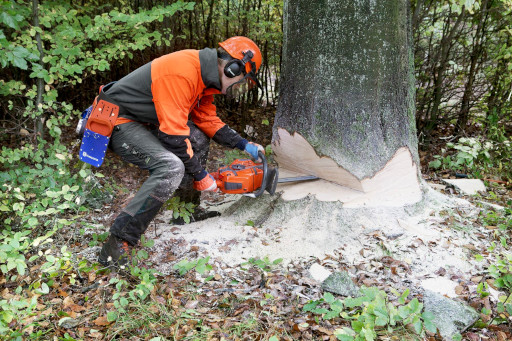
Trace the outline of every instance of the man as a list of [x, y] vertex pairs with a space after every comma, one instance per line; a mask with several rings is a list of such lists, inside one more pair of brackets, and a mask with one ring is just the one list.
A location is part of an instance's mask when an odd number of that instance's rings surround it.
[[[245, 37], [232, 37], [221, 43], [219, 49], [185, 50], [176, 52], [160, 57], [132, 72], [117, 82], [109, 84], [102, 89], [98, 98], [119, 106], [119, 114], [110, 141], [111, 149], [124, 160], [149, 171], [150, 175], [133, 198], [116, 218], [111, 228], [109, 237], [100, 251], [99, 262], [104, 265], [123, 265], [130, 259], [131, 251], [165, 202], [174, 194], [199, 205], [200, 191], [217, 191], [216, 180], [205, 170], [210, 138], [224, 146], [241, 149], [257, 159], [258, 151], [264, 151], [262, 146], [249, 142], [221, 121], [212, 102], [214, 93], [233, 96], [254, 86], [260, 86], [256, 76], [262, 60], [260, 49], [253, 41]], [[198, 221], [219, 213], [206, 212], [196, 208], [193, 218]], [[158, 131], [154, 134], [147, 128], [148, 124], [158, 125]]]

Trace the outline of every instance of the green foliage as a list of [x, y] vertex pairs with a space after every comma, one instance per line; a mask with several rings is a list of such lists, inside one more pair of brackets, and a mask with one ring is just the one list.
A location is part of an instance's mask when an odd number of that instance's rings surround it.
[[457, 143], [446, 143], [448, 150], [442, 149], [442, 155], [435, 155], [434, 160], [429, 163], [429, 167], [435, 169], [448, 169], [454, 171], [460, 171], [469, 173], [476, 177], [482, 177], [482, 174], [496, 174], [501, 176], [510, 177], [510, 159], [512, 155], [512, 146], [509, 140], [504, 139], [503, 133], [493, 136], [494, 139], [482, 137], [460, 138]]
[[275, 266], [279, 264], [284, 260], [281, 258], [279, 258], [272, 261], [267, 257], [269, 256], [265, 256], [263, 259], [257, 258], [250, 258], [248, 261], [241, 264], [242, 268], [246, 266], [246, 265], [250, 265], [255, 266], [266, 272], [270, 272], [274, 266]]
[[179, 197], [172, 197], [166, 202], [165, 206], [166, 210], [173, 210], [173, 218], [176, 219], [180, 217], [183, 218], [184, 222], [188, 224], [190, 221], [195, 209], [196, 205], [189, 202], [189, 203], [182, 201], [181, 202]]
[[411, 2], [414, 8], [413, 27], [417, 92], [416, 101], [417, 123], [421, 138], [426, 137], [438, 126], [456, 128], [455, 134], [463, 135], [475, 131], [467, 126], [472, 125], [478, 129], [485, 128], [481, 121], [492, 114], [496, 115], [496, 121], [503, 125], [511, 119], [512, 102], [509, 97], [512, 83], [512, 42], [510, 35], [512, 3], [508, 1], [457, 0], [449, 1], [444, 0], [429, 4], [419, 1]]
[[230, 165], [234, 160], [239, 159], [246, 159], [251, 157], [247, 154], [237, 149], [232, 149], [228, 150], [224, 150], [224, 157], [221, 161], [222, 164], [226, 165]]
[[[84, 6], [76, 2], [60, 1], [41, 1], [39, 5], [39, 26], [32, 26], [32, 9], [23, 1], [5, 1], [0, 1], [0, 65], [4, 68], [9, 68], [19, 75], [19, 79], [0, 79], [0, 95], [9, 96], [10, 102], [9, 109], [13, 112], [21, 112], [23, 116], [13, 117], [20, 122], [24, 116], [33, 119], [44, 117], [48, 131], [53, 138], [61, 135], [61, 125], [67, 125], [74, 115], [73, 106], [64, 100], [58, 100], [59, 89], [79, 85], [85, 78], [110, 69], [111, 65], [125, 59], [132, 59], [135, 51], [140, 51], [152, 46], [169, 45], [172, 35], [168, 29], [156, 30], [151, 27], [153, 23], [160, 22], [178, 12], [193, 9], [195, 3], [179, 1], [167, 6], [155, 6], [147, 10], [140, 9], [136, 11], [127, 5], [102, 12], [109, 6], [101, 7], [88, 5]], [[43, 80], [42, 84], [36, 81]]]
[[188, 259], [184, 259], [174, 265], [173, 268], [177, 270], [181, 276], [185, 275], [188, 272], [194, 269], [198, 273], [202, 275], [212, 270], [212, 266], [208, 263], [211, 257], [207, 256], [207, 257], [194, 260], [190, 261]]
[[382, 332], [393, 333], [398, 326], [412, 325], [414, 332], [419, 335], [423, 335], [425, 330], [436, 333], [436, 328], [432, 321], [434, 317], [431, 313], [423, 311], [423, 305], [415, 298], [411, 300], [406, 304], [405, 302], [408, 295], [408, 290], [401, 295], [397, 293], [399, 305], [395, 305], [389, 302], [387, 294], [383, 291], [373, 287], [368, 288], [364, 287], [361, 290], [361, 296], [357, 297], [349, 297], [343, 300], [336, 299], [333, 294], [326, 292], [322, 299], [309, 301], [303, 308], [303, 312], [310, 312], [316, 315], [320, 315], [322, 319], [327, 320], [339, 317], [351, 321], [351, 328], [346, 327], [335, 330], [335, 336], [340, 340], [364, 340], [368, 341], [377, 339], [378, 332]]
[[[494, 279], [494, 286], [499, 289], [507, 293], [499, 297], [499, 301], [496, 307], [495, 312], [487, 310], [485, 314], [494, 316], [489, 322], [481, 322], [482, 328], [494, 323], [508, 323], [507, 319], [503, 319], [503, 313], [512, 314], [512, 255], [509, 251], [509, 244], [511, 241], [510, 230], [512, 227], [512, 211], [509, 207], [501, 211], [494, 211], [490, 210], [483, 213], [482, 223], [487, 226], [494, 226], [499, 228], [494, 230], [490, 244], [487, 250], [489, 257], [490, 264], [486, 270], [487, 274]], [[483, 281], [477, 285], [477, 292], [482, 298], [490, 295], [488, 282]], [[475, 255], [475, 258], [480, 261], [484, 260], [483, 255]], [[508, 205], [512, 204], [509, 200]]]

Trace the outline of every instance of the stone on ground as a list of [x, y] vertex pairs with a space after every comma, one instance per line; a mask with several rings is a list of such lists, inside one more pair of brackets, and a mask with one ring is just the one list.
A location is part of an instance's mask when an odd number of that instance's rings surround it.
[[354, 283], [347, 272], [337, 272], [330, 275], [322, 284], [322, 289], [326, 291], [344, 296], [356, 297], [361, 295], [358, 287]]
[[332, 272], [317, 263], [315, 263], [310, 267], [309, 272], [311, 278], [318, 282], [322, 282], [329, 277], [332, 273]]
[[469, 327], [479, 318], [479, 314], [472, 308], [466, 305], [445, 297], [440, 294], [433, 292], [429, 290], [425, 290], [424, 295], [424, 305], [425, 311], [431, 312], [434, 316], [433, 322], [439, 330], [440, 334], [446, 339], [451, 340], [454, 335], [461, 333]]
[[477, 179], [444, 179], [443, 181], [451, 185], [452, 185], [465, 194], [470, 195], [475, 195], [479, 192], [485, 192], [486, 188], [484, 184], [481, 180]]

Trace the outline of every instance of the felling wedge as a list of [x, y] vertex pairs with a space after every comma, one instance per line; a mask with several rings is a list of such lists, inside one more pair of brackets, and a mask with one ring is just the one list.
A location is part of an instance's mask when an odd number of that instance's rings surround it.
[[321, 178], [313, 183], [280, 184], [276, 190], [284, 192], [281, 197], [285, 200], [296, 200], [312, 194], [320, 201], [340, 201], [344, 207], [397, 207], [412, 204], [421, 200], [422, 193], [417, 164], [413, 161], [412, 156], [408, 148], [400, 147], [384, 166], [370, 178], [359, 179], [328, 157], [320, 157], [306, 139], [296, 132], [292, 136], [284, 129], [278, 128], [278, 137], [272, 146], [276, 161], [283, 177], [307, 175], [313, 175]]

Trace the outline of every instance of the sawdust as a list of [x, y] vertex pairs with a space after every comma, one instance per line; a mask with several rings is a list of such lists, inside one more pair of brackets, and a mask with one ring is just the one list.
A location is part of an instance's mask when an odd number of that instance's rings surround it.
[[[425, 279], [434, 278], [439, 271], [450, 274], [478, 274], [483, 265], [475, 261], [469, 244], [478, 249], [484, 249], [485, 238], [481, 238], [482, 231], [476, 226], [465, 226], [455, 230], [444, 225], [446, 215], [466, 222], [478, 214], [478, 210], [467, 201], [442, 195], [431, 189], [427, 189], [422, 202], [404, 207], [345, 208], [338, 202], [322, 202], [311, 196], [295, 201], [286, 201], [280, 198], [272, 198], [268, 195], [255, 199], [226, 196], [217, 208], [224, 212], [222, 216], [182, 226], [173, 226], [162, 222], [146, 233], [147, 238], [155, 240], [151, 259], [163, 273], [171, 273], [173, 264], [184, 258], [195, 258], [211, 256], [212, 260], [227, 267], [236, 267], [252, 258], [275, 260], [281, 257], [286, 265], [298, 261], [309, 262], [316, 260], [334, 259], [343, 266], [356, 267], [359, 274], [379, 272], [385, 257], [390, 257], [400, 263], [395, 273], [404, 282], [419, 288]], [[171, 215], [167, 212], [162, 215], [160, 220], [169, 221]]]

